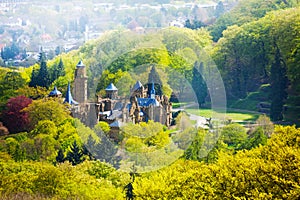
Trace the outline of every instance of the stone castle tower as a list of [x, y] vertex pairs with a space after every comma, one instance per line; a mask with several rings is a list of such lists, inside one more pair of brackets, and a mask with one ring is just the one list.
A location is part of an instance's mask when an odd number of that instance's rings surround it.
[[75, 100], [80, 103], [86, 103], [87, 101], [87, 81], [86, 70], [85, 66], [81, 60], [77, 65], [76, 68], [75, 72], [74, 87], [73, 91], [74, 97]]

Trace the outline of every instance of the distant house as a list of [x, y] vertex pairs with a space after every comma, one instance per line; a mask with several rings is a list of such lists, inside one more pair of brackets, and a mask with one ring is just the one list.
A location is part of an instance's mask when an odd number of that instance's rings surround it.
[[181, 23], [183, 22], [176, 20], [174, 20], [170, 22], [169, 25], [170, 26], [172, 26], [182, 28], [184, 27], [184, 23]]
[[43, 42], [49, 42], [53, 40], [51, 36], [48, 34], [42, 34], [40, 37]]

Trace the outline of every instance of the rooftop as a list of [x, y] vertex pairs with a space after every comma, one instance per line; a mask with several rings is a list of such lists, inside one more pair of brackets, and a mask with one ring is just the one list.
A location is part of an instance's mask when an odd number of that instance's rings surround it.
[[134, 91], [142, 87], [143, 86], [141, 82], [139, 81], [137, 81], [133, 87], [133, 91]]
[[82, 60], [80, 60], [78, 64], [76, 66], [77, 68], [84, 67], [86, 66], [83, 64]]
[[118, 90], [113, 83], [110, 83], [105, 90], [106, 91], [117, 91]]
[[58, 90], [57, 89], [56, 85], [53, 90], [49, 93], [49, 96], [58, 96], [63, 94]]

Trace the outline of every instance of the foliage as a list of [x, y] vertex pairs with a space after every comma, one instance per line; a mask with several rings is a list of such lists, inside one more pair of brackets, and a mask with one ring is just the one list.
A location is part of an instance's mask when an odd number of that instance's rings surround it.
[[23, 87], [17, 89], [17, 93], [21, 95], [23, 95], [34, 100], [39, 99], [41, 99], [48, 96], [49, 92], [46, 88], [38, 86], [36, 87], [23, 86]]
[[64, 76], [66, 75], [65, 68], [62, 58], [61, 57], [58, 64], [54, 64], [50, 70], [50, 76], [49, 74], [50, 78], [49, 76], [50, 80], [50, 83], [52, 83], [60, 77]]
[[2, 113], [1, 117], [4, 124], [7, 127], [11, 133], [15, 133], [24, 131], [28, 130], [30, 121], [29, 120], [29, 116], [28, 112], [22, 110], [32, 103], [32, 100], [24, 96], [17, 96], [19, 97], [11, 98], [9, 99], [6, 105], [6, 108]]
[[205, 82], [203, 78], [203, 63], [195, 63], [193, 70], [193, 74], [192, 85], [194, 91], [197, 97], [199, 105], [201, 105], [205, 103], [205, 100], [207, 96], [207, 87]]
[[[20, 72], [16, 70], [1, 70], [0, 85], [0, 109], [1, 111], [4, 107], [4, 106], [11, 97], [19, 96], [18, 95], [18, 91], [17, 93], [18, 88], [22, 88], [25, 84], [25, 81]], [[22, 95], [24, 94], [19, 94]]]
[[110, 127], [108, 123], [103, 121], [99, 121], [98, 123], [94, 128], [96, 132], [102, 131], [106, 134], [108, 134], [110, 130]]
[[116, 146], [108, 137], [108, 136], [101, 131], [97, 131], [99, 132], [96, 132], [99, 139], [98, 141], [97, 141], [90, 136], [89, 136], [88, 140], [85, 144], [85, 146], [90, 153], [92, 157], [93, 158], [98, 160], [102, 162], [110, 163], [112, 165], [116, 168], [119, 168], [120, 162], [120, 157], [116, 156], [117, 150], [118, 150]]
[[193, 20], [187, 19], [185, 22], [184, 26], [187, 28], [191, 29], [195, 30], [193, 29], [198, 29], [205, 26], [206, 25], [202, 22], [197, 20]]
[[[7, 61], [11, 59], [15, 59], [15, 57], [17, 57], [20, 53], [21, 49], [20, 48], [16, 42], [14, 42], [9, 46], [7, 46], [1, 49], [1, 58], [5, 61]], [[22, 57], [26, 56], [26, 50], [25, 52], [25, 56], [23, 53]]]
[[53, 136], [51, 137], [56, 137], [57, 135], [57, 127], [53, 121], [47, 120], [40, 120], [42, 121], [38, 121], [38, 123], [35, 127], [30, 133], [30, 136], [33, 137], [39, 134], [45, 134]]
[[222, 141], [227, 144], [231, 147], [236, 148], [238, 148], [240, 144], [242, 144], [247, 138], [247, 136], [246, 131], [244, 127], [238, 124], [230, 124], [222, 128], [222, 133], [221, 131], [222, 137]]
[[52, 199], [104, 199], [122, 199], [122, 190], [114, 187], [110, 181], [103, 179], [97, 179], [82, 171], [80, 167], [73, 167], [67, 163], [61, 164], [56, 167], [50, 164], [38, 162], [26, 162], [18, 163], [11, 161], [5, 162], [1, 159], [0, 166], [1, 170], [0, 174], [1, 180], [0, 186], [1, 190], [1, 196], [6, 196], [15, 195], [26, 196], [34, 199], [40, 196]]
[[[216, 41], [222, 37], [222, 32], [228, 27], [235, 24], [238, 25], [242, 25], [248, 22], [254, 21], [265, 16], [267, 13], [273, 10], [277, 10], [290, 7], [296, 7], [297, 3], [293, 0], [279, 1], [273, 0], [269, 1], [257, 0], [247, 0], [249, 1], [241, 0], [243, 1], [238, 1], [238, 5], [233, 8], [230, 13], [226, 13], [219, 18], [217, 20], [212, 26], [210, 29], [211, 30], [211, 34], [213, 37], [214, 41]], [[218, 3], [218, 7], [220, 8], [220, 6]]]
[[60, 148], [55, 159], [56, 161], [56, 163], [63, 163], [65, 161], [65, 157], [62, 149]]
[[267, 137], [264, 132], [263, 127], [257, 127], [251, 134], [245, 142], [241, 145], [241, 149], [248, 149], [248, 150], [259, 146], [261, 145], [265, 145], [267, 142]]
[[[289, 99], [299, 96], [298, 83], [295, 78], [299, 75], [296, 66], [300, 64], [297, 58], [297, 42], [299, 39], [299, 35], [293, 33], [299, 29], [299, 8], [292, 8], [268, 13], [266, 16], [258, 20], [247, 23], [240, 26], [233, 25], [223, 32], [223, 36], [218, 42], [213, 51], [213, 57], [221, 72], [226, 88], [226, 93], [229, 99], [234, 101], [245, 98], [249, 92], [257, 91], [262, 84], [270, 84], [275, 83], [273, 79], [280, 69], [285, 70], [290, 85], [287, 91]], [[279, 61], [281, 68], [275, 67], [276, 59]], [[273, 94], [269, 96], [266, 102], [271, 102]], [[293, 117], [288, 112], [286, 113], [290, 120]], [[295, 102], [286, 102], [290, 105], [295, 105]], [[285, 85], [284, 80], [280, 85]], [[285, 98], [285, 96], [282, 92], [281, 96]], [[286, 74], [283, 70], [281, 73]]]
[[299, 163], [300, 155], [298, 142], [300, 130], [293, 127], [276, 127], [275, 132], [265, 146], [258, 147], [249, 151], [240, 151], [233, 155], [225, 153], [220, 153], [218, 161], [213, 164], [206, 164], [193, 161], [180, 160], [162, 170], [153, 173], [149, 173], [137, 178], [133, 186], [135, 189], [135, 193], [138, 199], [228, 199], [237, 198], [242, 199], [249, 198], [253, 199], [262, 198], [279, 198], [277, 199], [288, 198], [295, 199], [299, 198]]
[[263, 131], [266, 136], [270, 137], [274, 130], [274, 125], [271, 121], [269, 117], [265, 115], [260, 115], [258, 119], [257, 118], [256, 122], [260, 128], [261, 126], [263, 130]]
[[57, 100], [52, 98], [48, 99], [34, 100], [28, 107], [23, 110], [29, 113], [30, 124], [31, 130], [37, 125], [39, 121], [45, 120], [49, 120], [54, 122], [55, 125], [62, 123], [65, 119], [70, 118], [68, 107]]
[[83, 156], [82, 149], [77, 145], [76, 140], [75, 140], [71, 147], [69, 148], [71, 148], [67, 155], [66, 160], [68, 160], [72, 165], [76, 165], [79, 164], [84, 161], [83, 158]]
[[286, 73], [286, 68], [285, 64], [282, 59], [278, 48], [276, 48], [275, 51], [275, 57], [274, 61], [271, 66], [271, 74], [270, 78], [271, 86], [271, 99], [270, 118], [274, 121], [279, 121], [283, 119], [283, 106], [287, 97], [287, 92], [286, 92], [288, 85], [288, 81]]
[[41, 52], [40, 54], [39, 61], [40, 67], [38, 71], [37, 71], [34, 69], [33, 69], [30, 83], [29, 84], [30, 87], [35, 87], [37, 86], [44, 87], [48, 88], [50, 86], [51, 82], [49, 72], [48, 74], [47, 64], [45, 52]]

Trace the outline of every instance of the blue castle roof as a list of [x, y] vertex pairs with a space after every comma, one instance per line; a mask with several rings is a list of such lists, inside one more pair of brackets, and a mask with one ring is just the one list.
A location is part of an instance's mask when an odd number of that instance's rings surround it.
[[110, 83], [105, 90], [106, 91], [117, 91], [118, 90], [113, 83]]
[[71, 105], [78, 105], [79, 103], [74, 100], [72, 96], [70, 87], [70, 83], [68, 83], [68, 88], [66, 93], [66, 97], [65, 98], [64, 103], [69, 103]]
[[155, 98], [155, 94], [156, 92], [155, 91], [154, 84], [152, 81], [152, 87], [150, 93], [150, 98], [154, 99]]
[[141, 82], [139, 81], [137, 81], [133, 87], [133, 91], [135, 91], [143, 86]]
[[84, 67], [85, 67], [85, 66], [82, 61], [81, 59], [76, 66], [77, 68]]
[[53, 90], [49, 93], [49, 96], [58, 96], [62, 94], [59, 90], [58, 91], [56, 85]]
[[137, 98], [138, 105], [141, 106], [148, 106], [152, 105], [154, 106], [158, 106], [160, 105], [158, 101], [156, 99], [152, 98]]

